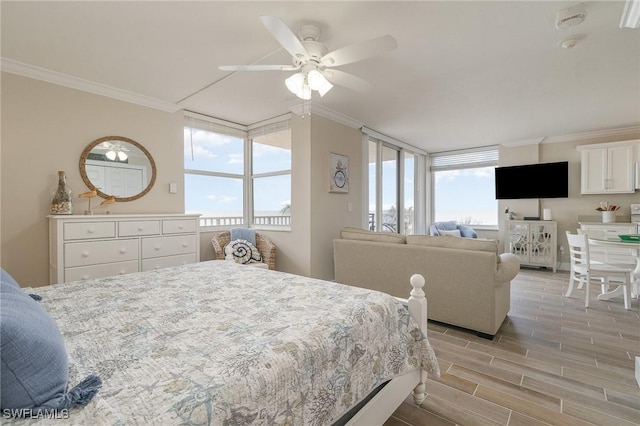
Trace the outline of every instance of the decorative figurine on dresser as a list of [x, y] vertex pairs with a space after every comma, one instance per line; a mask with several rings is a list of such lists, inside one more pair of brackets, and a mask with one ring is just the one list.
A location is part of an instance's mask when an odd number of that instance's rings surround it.
[[[111, 206], [115, 203], [137, 200], [150, 191], [156, 179], [156, 166], [151, 154], [138, 142], [119, 136], [109, 136], [92, 141], [83, 152], [80, 159], [80, 175], [90, 191], [80, 193], [80, 198], [88, 200], [85, 214], [72, 215], [71, 195], [64, 172], [59, 172], [59, 186], [54, 194], [49, 222], [49, 244], [50, 284], [118, 275], [198, 262], [200, 258], [199, 247], [199, 214], [111, 214]], [[105, 199], [100, 204], [100, 210], [94, 212], [91, 206], [91, 199], [97, 195]], [[54, 212], [54, 202], [59, 206]]]
[[58, 185], [53, 192], [50, 210], [50, 214], [62, 214], [69, 215], [73, 214], [72, 193], [66, 181], [66, 173], [63, 171], [58, 171]]

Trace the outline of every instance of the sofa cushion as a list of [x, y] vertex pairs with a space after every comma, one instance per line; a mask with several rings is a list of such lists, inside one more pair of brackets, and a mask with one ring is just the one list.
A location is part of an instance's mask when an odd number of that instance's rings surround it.
[[498, 260], [496, 261], [500, 262], [498, 247], [498, 241], [491, 239], [454, 238], [447, 236], [410, 235], [406, 237], [406, 243], [410, 245], [416, 245], [438, 247], [466, 250], [483, 251], [495, 253]]
[[441, 236], [445, 236], [462, 237], [461, 232], [461, 231], [457, 229], [455, 230], [438, 230], [438, 232], [440, 235]]
[[346, 227], [341, 230], [340, 235], [342, 239], [358, 240], [374, 242], [392, 243], [399, 244], [404, 244], [406, 240], [404, 235], [392, 233], [380, 232], [365, 230], [358, 228]]

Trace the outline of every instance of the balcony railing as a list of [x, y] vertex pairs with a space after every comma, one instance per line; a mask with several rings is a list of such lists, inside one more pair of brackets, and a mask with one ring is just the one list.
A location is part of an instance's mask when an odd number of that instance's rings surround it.
[[[200, 217], [200, 226], [203, 227], [232, 226], [239, 226], [244, 225], [244, 220], [242, 216], [225, 216], [223, 217]], [[254, 216], [254, 224], [258, 225], [275, 226], [287, 226], [291, 224], [291, 216], [273, 215], [268, 216]]]

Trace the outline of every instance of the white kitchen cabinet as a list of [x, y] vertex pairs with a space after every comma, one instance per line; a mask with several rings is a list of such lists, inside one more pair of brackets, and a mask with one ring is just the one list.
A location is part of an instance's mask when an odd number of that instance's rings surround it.
[[505, 252], [514, 254], [519, 257], [522, 265], [536, 266], [552, 268], [556, 273], [557, 263], [557, 222], [551, 221], [509, 220], [506, 223], [506, 234], [508, 237], [506, 241]]
[[577, 148], [581, 153], [581, 194], [633, 193], [635, 189], [634, 171], [635, 165], [635, 153], [639, 140], [600, 144], [578, 146]]
[[93, 278], [97, 278], [124, 274], [195, 262], [199, 262], [199, 215], [170, 214], [133, 215], [49, 215], [49, 240], [50, 284]]

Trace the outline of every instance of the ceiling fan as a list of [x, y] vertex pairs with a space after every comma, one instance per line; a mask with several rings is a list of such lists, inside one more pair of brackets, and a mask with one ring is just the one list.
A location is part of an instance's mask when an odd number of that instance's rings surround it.
[[306, 25], [301, 27], [297, 37], [288, 27], [281, 18], [272, 16], [260, 16], [261, 21], [282, 46], [292, 55], [292, 65], [250, 65], [220, 66], [219, 70], [228, 71], [298, 71], [285, 80], [286, 87], [298, 97], [306, 100], [310, 99], [313, 89], [323, 96], [336, 84], [364, 92], [370, 88], [370, 84], [364, 79], [334, 68], [366, 59], [397, 48], [396, 40], [392, 36], [387, 35], [351, 45], [329, 52], [326, 46], [318, 41], [321, 32], [315, 25]]

